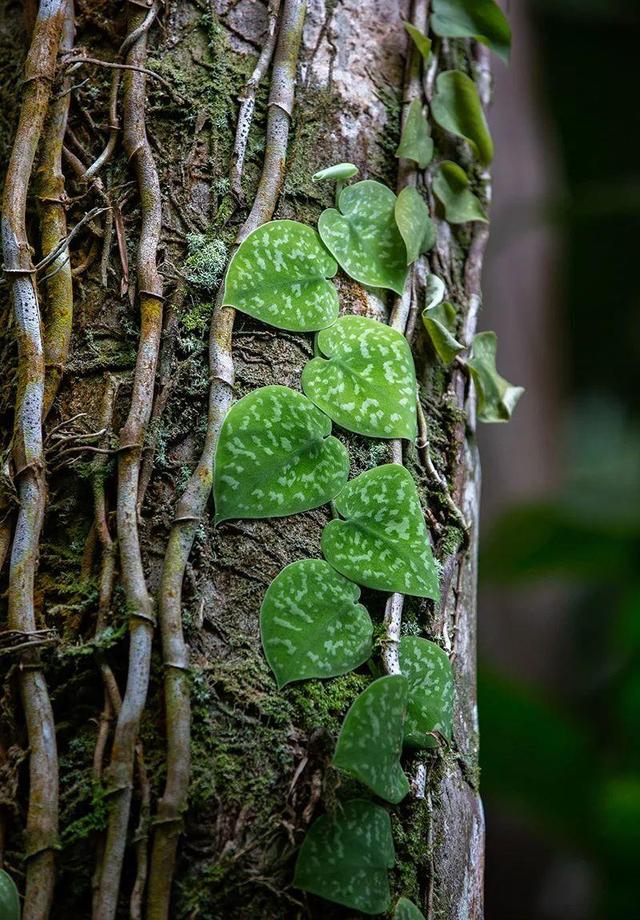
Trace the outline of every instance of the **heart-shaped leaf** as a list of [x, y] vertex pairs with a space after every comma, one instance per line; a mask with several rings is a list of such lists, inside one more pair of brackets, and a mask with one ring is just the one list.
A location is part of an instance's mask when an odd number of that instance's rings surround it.
[[407, 679], [409, 687], [407, 715], [404, 730], [406, 743], [416, 748], [430, 748], [438, 746], [437, 733], [450, 741], [452, 730], [454, 685], [451, 663], [443, 649], [427, 640], [411, 636], [403, 636], [399, 644], [399, 660], [401, 672]]
[[251, 233], [239, 247], [229, 266], [225, 280], [224, 303], [275, 327], [293, 331], [315, 331], [331, 325], [337, 317], [339, 310], [337, 290], [329, 280], [336, 274], [337, 264], [323, 246], [314, 228], [289, 220], [278, 220], [265, 223]]
[[417, 431], [416, 412], [417, 389], [414, 364], [409, 345], [401, 333], [375, 320], [358, 316], [343, 316], [331, 327], [318, 335], [317, 344], [322, 355], [308, 362], [302, 373], [302, 387], [307, 396], [325, 413], [343, 428], [371, 437], [414, 439]]
[[349, 458], [346, 449], [331, 433], [331, 421], [300, 393], [283, 386], [267, 386], [251, 392], [234, 405], [227, 415], [221, 429], [215, 457], [214, 491], [217, 523], [230, 518], [260, 518], [285, 516], [320, 506], [334, 498], [348, 478]]
[[312, 177], [312, 181], [316, 182], [328, 180], [344, 180], [353, 177], [359, 172], [358, 167], [350, 163], [339, 163], [316, 172]]
[[469, 180], [463, 169], [451, 161], [440, 162], [433, 181], [433, 190], [444, 207], [446, 219], [449, 223], [456, 224], [474, 221], [487, 221], [487, 217], [477, 196], [470, 191]]
[[371, 655], [373, 626], [366, 608], [357, 602], [361, 593], [358, 586], [342, 577], [325, 560], [309, 559], [291, 563], [273, 581], [266, 592], [261, 610], [261, 635], [266, 658], [275, 675], [279, 688], [293, 681], [314, 678], [326, 678], [346, 673], [364, 663]]
[[297, 860], [293, 885], [298, 888], [366, 914], [380, 914], [388, 909], [390, 902], [388, 870], [394, 867], [395, 856], [389, 816], [386, 810], [368, 801], [354, 800], [345, 803], [334, 815], [325, 815], [316, 820], [309, 830], [302, 844]]
[[20, 903], [18, 890], [11, 876], [4, 870], [0, 868], [0, 917], [3, 920], [20, 920]]
[[422, 57], [424, 62], [427, 63], [431, 50], [432, 42], [423, 32], [412, 24], [405, 21], [404, 27], [416, 46]]
[[490, 48], [508, 64], [511, 44], [511, 33], [509, 25], [502, 11], [493, 0], [434, 0], [431, 21], [432, 28], [436, 35], [455, 38], [474, 38]]
[[497, 373], [496, 364], [497, 336], [492, 332], [483, 332], [474, 336], [471, 353], [467, 363], [475, 384], [477, 400], [478, 419], [484, 422], [505, 422], [509, 420], [521, 396], [524, 392], [524, 388], [512, 385]]
[[444, 71], [438, 76], [436, 84], [436, 93], [432, 101], [431, 110], [435, 121], [447, 131], [468, 141], [483, 165], [488, 165], [493, 158], [493, 143], [475, 83], [460, 70]]
[[458, 354], [464, 351], [464, 346], [455, 338], [456, 324], [456, 310], [452, 304], [445, 301], [427, 309], [423, 313], [423, 321], [437, 355], [445, 365], [450, 364]]
[[392, 191], [381, 183], [371, 180], [365, 180], [344, 188], [339, 197], [338, 209], [327, 209], [319, 216], [318, 229], [324, 243], [346, 273], [360, 283], [373, 287], [388, 288], [400, 294], [403, 289], [407, 274], [405, 246], [396, 224], [394, 212], [396, 197]]
[[423, 113], [421, 101], [415, 98], [410, 104], [404, 124], [399, 145], [396, 151], [396, 156], [413, 160], [423, 170], [429, 163], [433, 156], [434, 144], [430, 134], [428, 123]]
[[322, 551], [326, 558], [341, 574], [357, 583], [378, 590], [439, 599], [438, 570], [432, 554], [416, 487], [411, 474], [399, 464], [385, 464], [363, 473], [347, 484], [335, 501], [335, 509], [346, 520], [332, 520], [326, 526], [322, 535]]
[[424, 914], [409, 900], [407, 898], [401, 897], [397, 902], [393, 917], [393, 920], [425, 920]]
[[414, 187], [406, 186], [397, 197], [395, 208], [395, 216], [398, 227], [405, 243], [407, 254], [407, 264], [414, 262], [422, 252], [426, 252], [434, 245], [436, 237], [435, 227], [430, 218], [428, 208], [421, 194]]
[[406, 678], [399, 674], [382, 677], [375, 681], [358, 696], [347, 713], [338, 740], [333, 760], [333, 765], [348, 772], [367, 786], [378, 796], [394, 804], [402, 800], [409, 791], [409, 783], [400, 765], [402, 750], [408, 686]]

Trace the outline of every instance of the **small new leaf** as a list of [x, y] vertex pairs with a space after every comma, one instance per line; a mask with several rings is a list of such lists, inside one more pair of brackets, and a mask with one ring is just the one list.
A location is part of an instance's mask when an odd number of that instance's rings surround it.
[[401, 897], [397, 902], [393, 917], [393, 920], [425, 920], [424, 914], [409, 900], [407, 898]]
[[229, 266], [226, 277], [223, 303], [278, 328], [299, 332], [320, 330], [332, 324], [339, 313], [338, 294], [330, 280], [337, 272], [337, 264], [323, 246], [314, 228], [289, 220], [278, 220], [266, 223], [251, 233], [238, 249]]
[[357, 697], [347, 713], [338, 740], [333, 760], [333, 765], [348, 772], [367, 786], [378, 796], [394, 804], [402, 800], [409, 792], [409, 783], [400, 765], [407, 698], [407, 679], [401, 675], [391, 675], [377, 679]]
[[450, 302], [442, 302], [424, 310], [422, 315], [424, 324], [437, 355], [445, 365], [449, 365], [460, 352], [464, 351], [464, 346], [455, 338], [456, 322], [456, 310]]
[[446, 219], [449, 223], [458, 224], [474, 221], [487, 221], [486, 215], [478, 198], [469, 188], [469, 180], [463, 169], [451, 161], [445, 161], [439, 164], [433, 183], [433, 190], [443, 206]]
[[322, 331], [317, 338], [317, 346], [321, 355], [308, 362], [302, 373], [302, 386], [305, 393], [321, 410], [343, 428], [369, 437], [414, 439], [417, 432], [416, 407], [417, 388], [414, 365], [410, 347], [402, 334], [380, 322], [365, 317], [343, 316], [330, 328]]
[[474, 38], [490, 48], [508, 64], [511, 41], [511, 33], [509, 25], [503, 13], [494, 0], [434, 0], [431, 24], [434, 33], [442, 37], [461, 38]]
[[451, 738], [452, 728], [454, 684], [451, 663], [443, 649], [427, 640], [411, 636], [403, 636], [399, 645], [399, 660], [401, 672], [407, 679], [409, 688], [407, 715], [405, 725], [405, 743], [416, 748], [432, 748], [438, 746], [437, 734], [442, 735], [448, 742]]
[[478, 419], [485, 422], [505, 422], [510, 419], [518, 401], [524, 392], [524, 388], [512, 385], [497, 373], [496, 364], [497, 336], [492, 332], [483, 332], [474, 336], [471, 353], [467, 363], [476, 388]]
[[435, 227], [431, 221], [426, 203], [420, 193], [414, 187], [406, 186], [397, 197], [395, 208], [395, 214], [397, 225], [405, 243], [407, 254], [407, 264], [414, 262], [420, 254], [429, 250], [435, 242], [436, 234]]
[[296, 887], [352, 909], [370, 915], [383, 913], [388, 909], [390, 902], [388, 870], [394, 867], [395, 856], [389, 815], [385, 809], [366, 800], [354, 800], [344, 803], [334, 815], [325, 815], [316, 820], [307, 833], [298, 855], [293, 883]]
[[285, 516], [318, 507], [334, 498], [346, 482], [349, 470], [349, 458], [346, 449], [331, 433], [331, 420], [316, 408], [305, 396], [285, 386], [267, 386], [253, 391], [236, 403], [228, 413], [222, 426], [215, 457], [214, 477], [215, 523], [231, 518], [260, 518]]
[[312, 177], [312, 182], [318, 182], [328, 180], [340, 181], [345, 180], [354, 176], [359, 172], [358, 167], [350, 163], [339, 163], [316, 172]]
[[365, 607], [357, 603], [360, 595], [359, 587], [341, 576], [325, 560], [309, 559], [291, 563], [275, 578], [266, 592], [261, 609], [261, 635], [266, 658], [276, 677], [279, 689], [293, 681], [314, 678], [326, 678], [344, 674], [364, 663], [371, 656], [372, 642], [372, 622]]
[[456, 70], [441, 72], [436, 83], [436, 93], [432, 101], [431, 108], [434, 119], [445, 130], [464, 139], [469, 143], [483, 165], [488, 165], [493, 158], [493, 143], [475, 83], [463, 72]]
[[407, 275], [406, 249], [395, 220], [395, 210], [396, 196], [389, 188], [374, 180], [365, 180], [344, 188], [339, 197], [339, 210], [332, 208], [321, 213], [318, 223], [318, 229], [323, 242], [346, 273], [360, 283], [373, 287], [388, 288], [401, 295]]
[[20, 903], [18, 890], [11, 876], [4, 870], [0, 868], [0, 917], [3, 920], [20, 920]]
[[439, 583], [437, 566], [433, 557], [415, 483], [410, 473], [399, 464], [384, 464], [361, 474], [346, 485], [336, 500], [335, 507], [344, 520], [333, 520], [324, 527], [321, 543], [324, 556], [341, 574], [359, 584], [381, 591], [439, 599]]
[[429, 131], [429, 126], [422, 110], [422, 105], [419, 99], [415, 99], [410, 104], [402, 131], [400, 142], [395, 155], [399, 157], [410, 159], [417, 163], [419, 169], [424, 169], [430, 162], [433, 156], [434, 144]]
[[411, 23], [405, 22], [404, 27], [411, 38], [422, 57], [425, 64], [427, 63], [430, 55], [432, 42], [425, 34]]

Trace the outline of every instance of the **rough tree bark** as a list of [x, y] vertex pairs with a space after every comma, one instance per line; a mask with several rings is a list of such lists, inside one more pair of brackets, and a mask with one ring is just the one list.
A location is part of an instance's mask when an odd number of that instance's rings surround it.
[[[279, 383], [298, 389], [302, 367], [312, 354], [311, 337], [280, 332], [238, 315], [232, 337], [233, 373], [215, 364], [222, 333], [215, 323], [208, 356], [208, 329], [226, 259], [255, 200], [264, 159], [272, 182], [280, 167], [285, 92], [270, 72], [275, 16], [297, 4], [222, 0], [165, 3], [155, 16], [153, 3], [76, 2], [76, 45], [60, 57], [52, 104], [70, 96], [64, 155], [64, 188], [56, 171], [55, 213], [72, 228], [91, 207], [108, 209], [90, 218], [70, 240], [74, 296], [70, 355], [55, 359], [55, 385], [63, 380], [44, 425], [44, 464], [27, 471], [47, 500], [33, 600], [38, 631], [11, 618], [0, 635], [5, 684], [0, 706], [0, 843], [6, 833], [5, 866], [24, 888], [30, 760], [35, 756], [27, 702], [20, 704], [20, 684], [46, 678], [56, 723], [60, 777], [60, 842], [52, 917], [88, 916], [107, 917], [142, 916], [148, 853], [168, 862], [179, 839], [171, 917], [331, 918], [356, 915], [298, 892], [290, 885], [295, 852], [310, 822], [356, 786], [328, 766], [344, 712], [369, 679], [365, 669], [327, 682], [314, 681], [277, 692], [261, 652], [257, 616], [266, 586], [288, 562], [318, 554], [326, 507], [285, 520], [225, 522], [216, 529], [187, 484], [194, 473], [210, 476], [207, 422], [209, 387], [217, 381], [236, 399], [258, 386]], [[401, 629], [439, 641], [451, 656], [457, 681], [454, 744], [404, 762], [414, 781], [413, 794], [391, 812], [398, 864], [391, 874], [393, 892], [413, 898], [429, 918], [482, 918], [483, 817], [478, 791], [475, 685], [475, 608], [479, 481], [472, 392], [461, 368], [446, 374], [435, 361], [418, 320], [429, 270], [441, 275], [459, 312], [460, 333], [470, 341], [480, 305], [480, 275], [487, 230], [478, 224], [455, 228], [438, 219], [438, 243], [413, 274], [405, 318], [419, 373], [426, 429], [400, 456], [419, 486], [435, 551], [442, 565], [442, 604], [405, 598]], [[362, 173], [392, 186], [417, 181], [435, 209], [427, 175], [408, 177], [394, 156], [411, 69], [404, 19], [428, 20], [424, 0], [308, 0], [283, 181], [274, 216], [312, 222], [331, 201], [331, 189], [310, 183], [313, 171], [335, 162], [353, 161]], [[8, 464], [16, 389], [21, 387], [8, 275], [2, 295], [2, 547], [25, 506], [18, 472]], [[8, 157], [15, 135], [22, 92], [19, 70], [31, 38], [15, 4], [7, 4], [1, 39], [9, 64], [0, 74], [2, 150]], [[457, 66], [472, 74], [488, 99], [487, 54], [472, 43], [437, 41], [422, 91], [428, 101], [437, 71]], [[191, 776], [187, 811], [183, 813], [184, 760], [166, 774], [166, 738], [178, 752], [186, 737], [165, 722], [165, 701], [184, 700], [187, 673], [191, 700]], [[393, 302], [343, 278], [338, 281], [343, 310], [389, 321]], [[389, 444], [339, 432], [351, 455], [352, 475], [392, 459]], [[53, 244], [38, 233], [32, 185], [26, 232], [37, 261]], [[163, 915], [162, 871], [153, 856], [148, 917]], [[51, 283], [41, 286], [44, 337], [61, 310]], [[438, 150], [465, 162], [465, 150], [433, 128]], [[381, 595], [366, 591], [364, 600], [379, 625], [385, 612]], [[158, 636], [147, 661], [157, 606], [163, 627], [164, 665]], [[181, 605], [189, 671], [172, 612]], [[189, 558], [183, 582], [179, 557], [166, 552], [173, 526], [173, 551]], [[488, 176], [474, 173], [481, 195], [489, 197]], [[157, 367], [155, 349], [163, 303], [164, 317]], [[237, 156], [245, 134], [256, 100], [245, 154]], [[102, 62], [127, 65], [115, 76]], [[132, 651], [141, 661], [127, 676]], [[240, 98], [243, 124], [235, 140]], [[463, 533], [456, 504], [469, 526]], [[274, 136], [264, 142], [270, 117]]]

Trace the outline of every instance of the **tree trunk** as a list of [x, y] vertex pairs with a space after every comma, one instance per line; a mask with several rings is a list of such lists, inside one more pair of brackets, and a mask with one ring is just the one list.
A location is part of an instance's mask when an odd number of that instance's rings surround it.
[[[60, 837], [53, 917], [94, 916], [142, 916], [151, 877], [148, 917], [163, 916], [153, 901], [163, 884], [147, 855], [179, 843], [170, 917], [267, 919], [357, 916], [291, 887], [295, 854], [311, 822], [355, 786], [328, 765], [344, 713], [369, 680], [365, 669], [335, 679], [294, 684], [278, 692], [261, 650], [258, 617], [265, 589], [286, 564], [320, 554], [320, 534], [331, 513], [326, 507], [286, 519], [225, 522], [214, 529], [210, 507], [195, 513], [173, 515], [194, 470], [210, 475], [206, 443], [209, 391], [235, 401], [257, 387], [277, 383], [299, 389], [302, 367], [313, 354], [312, 337], [275, 330], [239, 314], [232, 331], [233, 368], [208, 369], [207, 337], [210, 318], [228, 324], [215, 300], [226, 260], [253, 203], [279, 191], [258, 186], [265, 158], [273, 185], [284, 163], [276, 141], [288, 135], [284, 181], [273, 216], [311, 223], [332, 203], [332, 188], [310, 182], [315, 170], [345, 160], [394, 188], [398, 182], [398, 144], [410, 49], [402, 20], [427, 16], [427, 4], [377, 0], [309, 1], [298, 62], [292, 122], [285, 92], [268, 70], [258, 83], [245, 157], [233, 153], [239, 100], [270, 32], [266, 8], [258, 2], [168, 2], [155, 18], [147, 4], [76, 3], [75, 65], [65, 84], [71, 98], [64, 164], [66, 218], [72, 228], [91, 207], [108, 208], [85, 223], [70, 241], [74, 294], [71, 345], [54, 405], [44, 422], [46, 506], [34, 595], [37, 628], [0, 635], [7, 675], [1, 706], [0, 768], [6, 869], [21, 884], [34, 856], [25, 828], [29, 794], [29, 745], [36, 745], [20, 699], [21, 673], [44, 675], [55, 718], [60, 774]], [[430, 270], [442, 277], [459, 312], [461, 334], [470, 342], [479, 306], [485, 224], [452, 227], [438, 219], [438, 244], [415, 267], [408, 332], [417, 365], [428, 431], [418, 447], [405, 443], [404, 464], [416, 478], [441, 572], [442, 603], [406, 598], [401, 630], [439, 642], [451, 656], [457, 683], [453, 745], [402, 761], [414, 789], [391, 813], [397, 859], [391, 877], [393, 894], [412, 898], [428, 918], [482, 918], [483, 815], [478, 793], [475, 663], [476, 558], [480, 475], [476, 447], [473, 391], [460, 367], [446, 373], [434, 359], [419, 320]], [[181, 775], [167, 775], [166, 740], [175, 723], [165, 718], [165, 675], [191, 713], [189, 800], [183, 817]], [[438, 71], [458, 67], [473, 74], [487, 100], [487, 54], [472, 43], [438, 41], [424, 82], [427, 99]], [[156, 615], [165, 623], [169, 533], [189, 562], [170, 599], [181, 609], [189, 659], [169, 660], [177, 633], [156, 635]], [[23, 380], [6, 284], [4, 302], [3, 450], [9, 455], [16, 381]], [[340, 276], [341, 310], [388, 321], [393, 300]], [[388, 443], [337, 432], [349, 450], [352, 476], [392, 459]], [[2, 73], [3, 152], [11, 149], [20, 102], [18, 73]], [[22, 61], [29, 41], [14, 3], [3, 25], [8, 60]], [[5, 527], [15, 528], [17, 496], [25, 473], [3, 463]], [[289, 16], [293, 36], [281, 56], [283, 86], [295, 52], [295, 21], [303, 4], [283, 0], [280, 18]], [[26, 228], [36, 263], [45, 249], [36, 208], [29, 203]], [[57, 307], [42, 276], [39, 272], [43, 338]], [[433, 126], [438, 151], [464, 163], [465, 151]], [[384, 621], [385, 597], [365, 590], [364, 601], [377, 623]], [[47, 392], [57, 385], [61, 367], [47, 368]], [[161, 203], [160, 242], [156, 252], [154, 214]], [[94, 61], [119, 62], [130, 69], [116, 72]], [[144, 658], [153, 641], [148, 690]], [[421, 176], [432, 209], [436, 208], [428, 177]], [[461, 532], [457, 505], [468, 525], [468, 537]], [[156, 365], [155, 340], [162, 322], [162, 336]], [[64, 91], [60, 72], [51, 98]]]

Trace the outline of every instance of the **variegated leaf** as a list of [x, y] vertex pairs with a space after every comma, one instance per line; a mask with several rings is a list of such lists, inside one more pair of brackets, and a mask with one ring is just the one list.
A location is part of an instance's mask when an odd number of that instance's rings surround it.
[[425, 920], [424, 914], [407, 898], [401, 897], [398, 901], [393, 916], [393, 920]]
[[452, 667], [446, 652], [433, 642], [413, 636], [403, 636], [399, 644], [399, 659], [401, 672], [407, 679], [409, 688], [407, 716], [405, 724], [405, 742], [415, 748], [430, 748], [438, 746], [437, 735], [442, 735], [446, 740], [450, 740], [452, 731], [454, 687]]
[[407, 264], [414, 262], [422, 252], [427, 252], [434, 245], [436, 238], [436, 229], [430, 218], [427, 206], [422, 196], [415, 188], [408, 186], [401, 191], [397, 198], [395, 209], [396, 222], [406, 247], [407, 255]]

